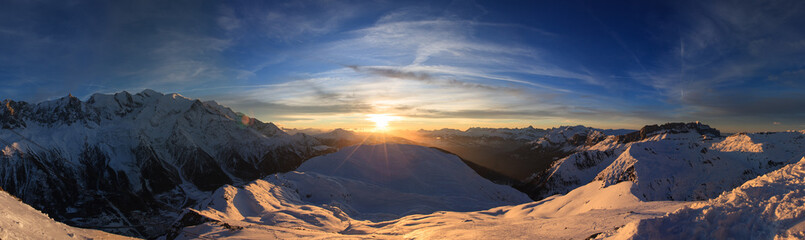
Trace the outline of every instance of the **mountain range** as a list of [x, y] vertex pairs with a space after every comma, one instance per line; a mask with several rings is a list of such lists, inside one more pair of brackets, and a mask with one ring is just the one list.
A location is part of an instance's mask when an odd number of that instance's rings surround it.
[[[35, 104], [4, 99], [0, 108], [0, 187], [9, 194], [0, 196], [5, 203], [0, 210], [22, 220], [0, 221], [0, 237], [37, 239], [35, 233], [57, 239], [75, 236], [86, 238], [112, 238], [117, 236], [82, 228], [97, 229], [133, 237], [173, 239], [218, 238], [504, 238], [612, 238], [616, 239], [695, 238], [797, 238], [803, 236], [802, 158], [805, 154], [805, 131], [723, 134], [717, 130], [699, 122], [648, 125], [639, 130], [609, 130], [578, 126], [506, 129], [485, 128], [424, 130], [403, 137], [338, 129], [327, 132], [289, 134], [272, 123], [265, 123], [216, 103], [146, 90], [139, 93], [96, 94], [83, 101], [71, 95]], [[22, 230], [21, 224], [35, 224], [41, 227]], [[50, 220], [32, 207], [56, 219]]]
[[189, 99], [176, 94], [164, 94], [149, 90], [138, 93], [94, 94], [86, 102], [71, 96], [35, 104], [4, 100], [0, 109], [0, 140], [4, 145], [0, 171], [0, 186], [8, 192], [61, 221], [75, 226], [100, 228], [137, 237], [152, 237], [164, 232], [164, 226], [170, 225], [180, 210], [207, 196], [206, 192], [212, 191], [225, 184], [241, 184], [272, 173], [294, 170], [303, 160], [334, 150], [319, 143], [315, 138], [302, 134], [288, 135], [271, 123], [265, 123], [215, 103]]

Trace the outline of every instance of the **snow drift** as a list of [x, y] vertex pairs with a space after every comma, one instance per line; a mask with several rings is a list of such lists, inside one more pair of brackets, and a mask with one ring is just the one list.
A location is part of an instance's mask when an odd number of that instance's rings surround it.
[[737, 188], [707, 202], [697, 203], [685, 208], [680, 209], [660, 218], [647, 219], [629, 224], [612, 237], [620, 239], [777, 239], [805, 239], [805, 157], [800, 161], [749, 181]]

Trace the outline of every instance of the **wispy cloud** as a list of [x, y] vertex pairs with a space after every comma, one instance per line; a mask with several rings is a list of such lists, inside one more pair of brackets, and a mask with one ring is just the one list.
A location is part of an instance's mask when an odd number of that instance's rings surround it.
[[371, 66], [369, 67], [353, 65], [348, 65], [347, 67], [357, 72], [372, 74], [373, 75], [391, 78], [413, 80], [431, 84], [439, 85], [447, 87], [472, 88], [476, 88], [488, 90], [515, 93], [520, 93], [521, 91], [515, 88], [503, 87], [499, 87], [482, 84], [470, 83], [452, 78], [436, 77], [427, 72], [422, 72], [408, 71], [387, 67], [379, 67]]
[[217, 21], [228, 30], [236, 30], [235, 26], [246, 25], [250, 27], [241, 31], [254, 31], [267, 39], [289, 43], [307, 41], [314, 39], [319, 36], [339, 30], [345, 22], [367, 12], [371, 9], [383, 9], [376, 3], [367, 1], [362, 4], [356, 4], [349, 1], [333, 0], [300, 0], [302, 1], [276, 2], [250, 2], [239, 5], [237, 10], [240, 16], [236, 18], [225, 10], [225, 14]]
[[791, 109], [805, 108], [802, 58], [805, 54], [804, 3], [797, 1], [753, 2], [689, 2], [635, 5], [657, 11], [646, 14], [658, 17], [643, 24], [621, 13], [644, 13], [630, 10], [556, 8], [562, 13], [580, 14], [571, 21], [549, 18], [541, 8], [523, 15], [508, 15], [519, 11], [496, 5], [459, 1], [415, 4], [390, 1], [307, 0], [287, 2], [118, 2], [103, 4], [80, 2], [45, 4], [34, 2], [12, 2], [0, 10], [0, 74], [6, 95], [33, 101], [72, 93], [82, 97], [98, 91], [106, 92], [148, 88], [216, 100], [268, 120], [282, 120], [324, 124], [333, 119], [361, 119], [360, 114], [389, 113], [424, 121], [496, 121], [525, 121], [532, 119], [584, 122], [586, 118], [598, 121], [641, 123], [648, 121], [707, 120], [753, 122], [767, 126], [769, 122], [783, 122], [779, 126], [800, 126], [802, 114]]
[[801, 16], [805, 3], [798, 1], [761, 2], [703, 2], [677, 5], [677, 22], [673, 34], [680, 37], [676, 45], [669, 45], [666, 53], [656, 60], [656, 67], [650, 68], [647, 75], [634, 77], [647, 80], [646, 84], [657, 89], [666, 102], [677, 106], [675, 110], [697, 119], [701, 118], [718, 119], [722, 122], [734, 122], [727, 117], [741, 117], [744, 122], [767, 123], [770, 116], [801, 117], [794, 109], [802, 108], [803, 100], [796, 94], [805, 90], [805, 86], [790, 80], [802, 69], [800, 60], [805, 54], [805, 46], [797, 47], [805, 36], [801, 29], [805, 21]]
[[[338, 34], [333, 40], [311, 45], [307, 50], [283, 54], [284, 59], [302, 58], [323, 59], [336, 68], [319, 72], [304, 71], [295, 74], [302, 78], [264, 87], [257, 86], [224, 102], [237, 108], [246, 108], [267, 119], [296, 118], [327, 120], [318, 111], [331, 106], [334, 112], [326, 113], [340, 116], [381, 112], [421, 119], [454, 119], [458, 118], [479, 119], [541, 119], [589, 116], [596, 114], [616, 117], [611, 105], [597, 104], [607, 97], [579, 93], [562, 87], [574, 83], [600, 87], [601, 82], [589, 72], [582, 69], [561, 68], [544, 58], [543, 50], [515, 41], [493, 41], [480, 34], [491, 29], [510, 28], [518, 31], [505, 31], [511, 34], [521, 31], [528, 31], [546, 38], [556, 38], [556, 34], [521, 25], [480, 22], [471, 18], [445, 14], [441, 17], [416, 14], [429, 9], [409, 8], [387, 13], [372, 25]], [[285, 112], [286, 107], [298, 107], [299, 113]], [[574, 106], [582, 103], [590, 108]], [[214, 99], [226, 96], [208, 96]]]

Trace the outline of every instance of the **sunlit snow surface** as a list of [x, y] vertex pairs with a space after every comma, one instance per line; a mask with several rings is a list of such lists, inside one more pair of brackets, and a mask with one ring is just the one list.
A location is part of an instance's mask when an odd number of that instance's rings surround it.
[[55, 221], [44, 214], [18, 200], [4, 191], [0, 191], [0, 239], [19, 240], [29, 239], [34, 240], [59, 239], [134, 239], [128, 237], [111, 234], [102, 231], [77, 228], [71, 227], [65, 224]]
[[333, 154], [310, 159], [295, 172], [274, 175], [239, 188], [227, 186], [216, 191], [210, 201], [198, 207], [198, 213], [216, 221], [185, 228], [178, 239], [190, 239], [202, 237], [240, 239], [305, 238], [369, 238], [392, 239], [417, 238], [509, 239], [558, 238], [583, 238], [624, 225], [631, 221], [661, 216], [691, 202], [642, 202], [632, 194], [632, 182], [625, 182], [604, 188], [600, 181], [590, 183], [563, 196], [557, 195], [538, 202], [532, 202], [523, 194], [507, 186], [493, 184], [475, 173], [455, 156], [430, 148], [410, 145], [383, 144], [348, 148]]
[[631, 223], [617, 232], [605, 234], [617, 239], [805, 239], [805, 157], [798, 162], [749, 181], [734, 190], [725, 193], [710, 201], [694, 204], [687, 208], [680, 209], [664, 217]]

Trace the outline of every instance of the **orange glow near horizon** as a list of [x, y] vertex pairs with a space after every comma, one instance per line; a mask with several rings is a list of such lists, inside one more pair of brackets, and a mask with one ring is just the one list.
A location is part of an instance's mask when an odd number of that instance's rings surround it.
[[546, 118], [530, 120], [524, 119], [484, 119], [462, 118], [439, 118], [412, 116], [403, 112], [380, 111], [373, 113], [327, 114], [305, 115], [285, 115], [281, 117], [291, 120], [277, 119], [271, 116], [258, 116], [257, 119], [266, 122], [272, 122], [282, 128], [293, 129], [314, 129], [324, 131], [329, 131], [339, 128], [359, 132], [373, 132], [394, 133], [421, 130], [436, 130], [446, 128], [464, 130], [474, 127], [493, 128], [524, 128], [530, 126], [544, 129], [562, 126], [581, 125], [600, 128], [625, 129], [638, 129], [643, 126], [652, 123], [648, 122], [635, 123], [625, 122], [600, 122], [589, 120], [584, 121], [576, 119], [558, 119]]
[[374, 123], [376, 127], [371, 131], [378, 132], [385, 132], [389, 130], [390, 130], [389, 123], [389, 122], [396, 121], [400, 119], [400, 117], [386, 114], [368, 114], [366, 120], [368, 120]]

